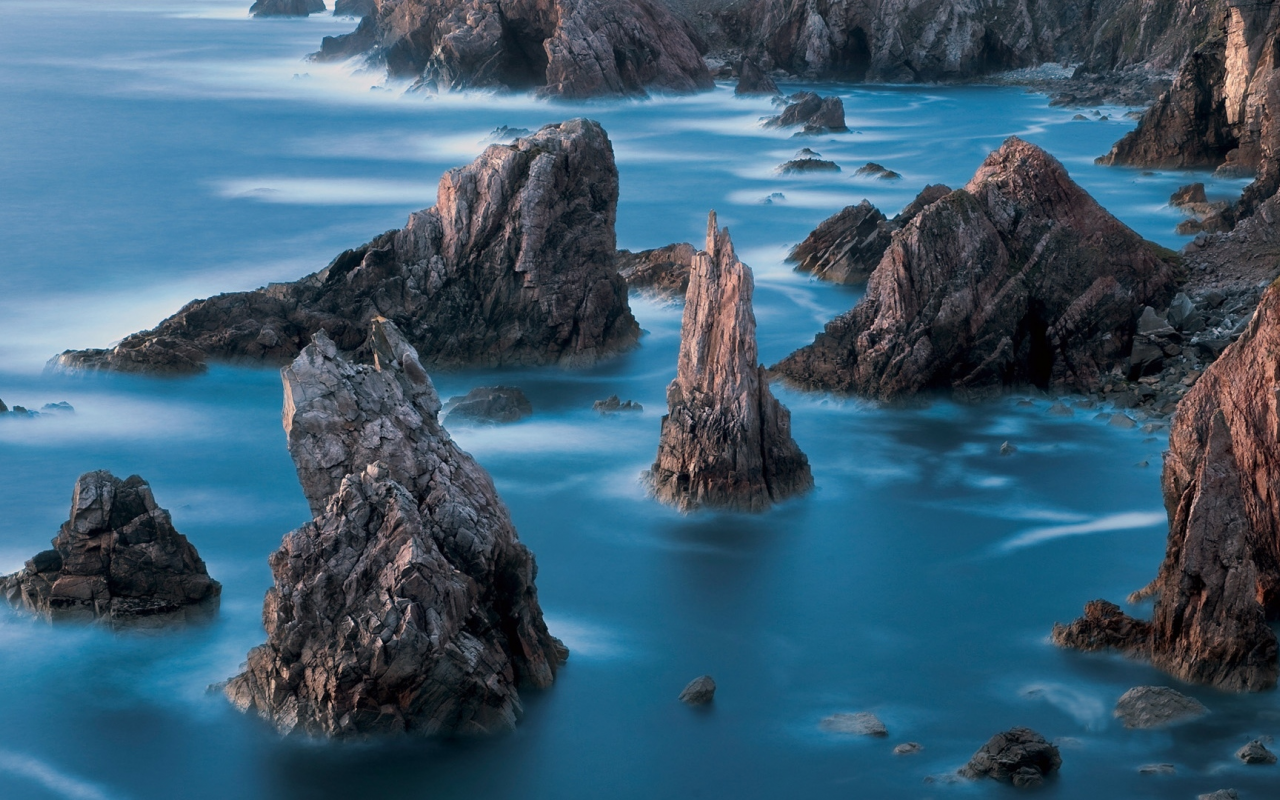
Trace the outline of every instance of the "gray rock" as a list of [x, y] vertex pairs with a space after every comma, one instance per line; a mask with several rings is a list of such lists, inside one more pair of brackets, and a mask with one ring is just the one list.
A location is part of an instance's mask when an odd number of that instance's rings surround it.
[[895, 755], [909, 755], [918, 753], [924, 749], [920, 743], [914, 742], [905, 742], [894, 747], [893, 751]]
[[1109, 416], [1109, 425], [1123, 429], [1133, 429], [1137, 424], [1133, 418], [1125, 414], [1119, 413]]
[[770, 128], [793, 127], [802, 126], [802, 134], [822, 134], [834, 132], [847, 132], [843, 102], [839, 97], [821, 97], [815, 93], [804, 91], [795, 94], [788, 98], [788, 104], [782, 113], [766, 121], [765, 126]]
[[1163, 333], [1171, 330], [1167, 321], [1159, 316], [1152, 306], [1145, 306], [1139, 318], [1137, 325], [1137, 332], [1144, 335], [1157, 334]]
[[627, 250], [620, 250], [617, 254], [617, 265], [619, 274], [626, 282], [629, 288], [668, 299], [683, 300], [688, 288], [690, 270], [696, 250], [690, 243], [677, 243], [658, 248], [633, 253]]
[[1047, 411], [1050, 415], [1059, 416], [1065, 416], [1069, 417], [1074, 415], [1073, 409], [1061, 401], [1057, 401], [1050, 406]]
[[639, 412], [643, 411], [643, 406], [639, 403], [631, 400], [625, 401], [621, 401], [618, 395], [611, 395], [610, 398], [593, 402], [593, 409], [605, 415], [623, 412]]
[[1004, 441], [999, 448], [999, 455], [1004, 456], [1010, 456], [1017, 452], [1018, 448], [1007, 441]]
[[61, 400], [61, 402], [45, 404], [40, 408], [40, 413], [45, 414], [74, 414], [75, 410], [73, 406], [67, 402]]
[[477, 387], [464, 396], [452, 397], [444, 407], [444, 422], [453, 424], [466, 423], [504, 424], [516, 422], [530, 415], [533, 409], [529, 400], [520, 388], [504, 386], [495, 387]]
[[1164, 776], [1177, 774], [1175, 765], [1166, 763], [1160, 763], [1158, 764], [1149, 764], [1141, 766], [1138, 770], [1140, 774], [1147, 775], [1155, 775]]
[[1013, 783], [1017, 787], [1032, 787], [1040, 785], [1046, 777], [1057, 771], [1063, 763], [1059, 750], [1038, 733], [1028, 728], [1016, 727], [992, 737], [985, 745], [976, 752], [965, 767], [960, 770], [961, 775], [973, 779], [987, 777], [1000, 781]]
[[776, 95], [780, 94], [777, 84], [752, 60], [748, 58], [740, 63], [738, 71], [738, 82], [735, 89], [735, 94], [740, 96], [749, 95]]
[[1193, 302], [1185, 293], [1179, 292], [1173, 299], [1166, 317], [1168, 324], [1177, 330], [1185, 332], [1191, 332], [1191, 328], [1203, 329], [1203, 319], [1196, 310]]
[[1236, 790], [1228, 788], [1208, 793], [1198, 795], [1196, 800], [1239, 800], [1239, 795]]
[[857, 712], [855, 713], [839, 713], [828, 716], [821, 720], [819, 727], [825, 731], [840, 733], [878, 737], [888, 737], [888, 729], [881, 720], [870, 712]]
[[1207, 708], [1196, 699], [1186, 696], [1168, 687], [1143, 686], [1130, 689], [1120, 697], [1113, 713], [1127, 728], [1136, 729], [1161, 728], [1197, 719], [1209, 713]]
[[1244, 763], [1252, 765], [1268, 765], [1277, 763], [1277, 756], [1268, 749], [1260, 739], [1255, 739], [1236, 751], [1236, 757]]
[[713, 701], [717, 686], [711, 676], [703, 675], [691, 681], [682, 691], [679, 696], [680, 701], [689, 705], [703, 705]]

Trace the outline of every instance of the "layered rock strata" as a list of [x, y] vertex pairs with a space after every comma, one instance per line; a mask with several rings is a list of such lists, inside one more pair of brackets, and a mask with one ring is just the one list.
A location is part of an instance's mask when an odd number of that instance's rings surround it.
[[70, 516], [52, 542], [53, 548], [28, 559], [23, 570], [0, 579], [0, 594], [13, 605], [55, 620], [99, 620], [113, 624], [144, 624], [175, 619], [203, 619], [214, 613], [222, 586], [210, 577], [194, 546], [173, 527], [169, 513], [157, 505], [148, 484], [137, 475], [121, 480], [105, 470], [81, 475], [74, 488]]
[[1144, 240], [1109, 214], [1070, 179], [1062, 165], [1040, 149], [1013, 136], [988, 157], [968, 184], [924, 207], [896, 233], [869, 281], [866, 295], [853, 310], [829, 323], [814, 343], [790, 355], [772, 369], [800, 387], [892, 399], [931, 389], [948, 389], [964, 395], [986, 395], [1017, 384], [1067, 388], [1087, 392], [1099, 389], [1104, 375], [1128, 359], [1138, 314], [1145, 305], [1166, 306], [1181, 276], [1174, 255]]
[[210, 360], [278, 364], [294, 359], [315, 333], [321, 330], [345, 352], [362, 348], [371, 319], [382, 315], [395, 321], [430, 366], [585, 365], [635, 345], [640, 330], [628, 307], [626, 286], [615, 269], [615, 230], [618, 178], [610, 141], [598, 123], [580, 119], [549, 126], [510, 145], [492, 145], [470, 165], [447, 172], [440, 182], [437, 206], [412, 214], [405, 228], [385, 233], [363, 246], [340, 254], [326, 269], [295, 282], [194, 301], [150, 331], [131, 335], [109, 350], [67, 351], [50, 363], [61, 368], [180, 374], [202, 372]]
[[285, 389], [284, 427], [302, 487], [314, 514], [314, 520], [288, 535], [270, 562], [275, 585], [267, 592], [263, 615], [268, 641], [250, 652], [246, 670], [227, 684], [226, 693], [239, 708], [255, 711], [282, 731], [343, 738], [383, 734], [454, 735], [489, 733], [513, 728], [522, 711], [519, 686], [550, 687], [567, 651], [546, 629], [536, 595], [534, 557], [520, 541], [487, 473], [452, 441], [437, 419], [441, 403], [416, 353], [392, 322], [379, 319], [371, 323], [374, 366], [357, 366], [341, 358], [336, 344], [321, 331], [282, 375]]
[[417, 86], [443, 90], [478, 88], [533, 89], [544, 96], [574, 99], [610, 95], [644, 95], [647, 91], [692, 92], [713, 88], [712, 79], [686, 25], [659, 0], [382, 0], [351, 35], [324, 38], [318, 58], [336, 59], [365, 54], [369, 62], [385, 67], [390, 77], [417, 81]]
[[773, 397], [763, 368], [757, 363], [756, 324], [752, 307], [753, 279], [751, 269], [737, 259], [727, 230], [719, 230], [714, 212], [710, 216], [705, 250], [695, 255], [683, 317], [677, 376], [667, 388], [668, 414], [663, 417], [658, 455], [647, 477], [654, 496], [683, 510], [703, 507], [757, 512], [813, 486], [808, 460], [791, 437], [789, 411]]

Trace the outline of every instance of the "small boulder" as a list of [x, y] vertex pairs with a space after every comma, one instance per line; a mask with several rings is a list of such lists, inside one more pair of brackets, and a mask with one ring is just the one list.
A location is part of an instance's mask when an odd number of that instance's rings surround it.
[[1198, 795], [1196, 800], [1239, 800], [1239, 795], [1236, 790], [1228, 788], [1208, 793]]
[[869, 162], [855, 171], [855, 175], [876, 177], [880, 176], [891, 171], [876, 162]]
[[1059, 749], [1038, 733], [1025, 727], [1016, 727], [1005, 732], [997, 734], [977, 751], [960, 773], [966, 777], [973, 779], [987, 777], [1000, 781], [1013, 783], [1016, 787], [1032, 787], [1041, 784], [1044, 778], [1059, 770], [1062, 761]]
[[841, 168], [834, 162], [823, 159], [816, 153], [806, 148], [796, 154], [795, 158], [779, 166], [776, 170], [781, 174], [797, 174], [817, 172], [840, 172]]
[[788, 104], [782, 113], [766, 121], [764, 126], [773, 128], [802, 126], [801, 134], [822, 134], [834, 132], [847, 132], [843, 102], [839, 97], [822, 97], [812, 92], [799, 92], [788, 98]]
[[1152, 306], [1145, 306], [1139, 318], [1137, 329], [1139, 334], [1161, 334], [1169, 332], [1169, 326], [1166, 320], [1161, 318]]
[[914, 742], [905, 742], [894, 747], [893, 751], [895, 755], [909, 755], [918, 753], [924, 749], [920, 743]]
[[1004, 456], [1010, 456], [1017, 452], [1017, 447], [1013, 445], [1010, 442], [1006, 441], [1001, 444], [999, 451], [999, 455]]
[[831, 715], [821, 720], [819, 727], [825, 731], [839, 733], [879, 737], [888, 737], [888, 729], [881, 720], [870, 712], [858, 712], [856, 713], [839, 713]]
[[1170, 201], [1170, 205], [1177, 207], [1181, 207], [1196, 204], [1204, 204], [1208, 202], [1206, 196], [1204, 184], [1200, 182], [1182, 186], [1172, 194]]
[[514, 387], [498, 386], [496, 387], [477, 387], [464, 396], [455, 396], [446, 403], [443, 421], [457, 423], [503, 424], [516, 422], [532, 414], [532, 405], [521, 389]]
[[629, 400], [624, 402], [620, 400], [619, 396], [615, 394], [606, 399], [593, 402], [593, 409], [605, 415], [623, 412], [638, 412], [643, 411], [643, 406], [636, 402]]
[[717, 688], [714, 680], [708, 675], [703, 675], [691, 681], [679, 695], [679, 700], [688, 705], [704, 705], [712, 702]]
[[1109, 425], [1123, 429], [1131, 429], [1135, 427], [1137, 423], [1129, 416], [1122, 413], [1115, 413], [1109, 419]]
[[1196, 699], [1186, 696], [1168, 687], [1142, 686], [1133, 688], [1123, 694], [1116, 704], [1114, 714], [1127, 728], [1140, 729], [1160, 728], [1197, 719], [1209, 713], [1207, 708]]
[[1256, 739], [1239, 749], [1236, 753], [1236, 757], [1244, 763], [1252, 765], [1268, 765], [1277, 763], [1277, 756], [1266, 747], [1261, 739]]

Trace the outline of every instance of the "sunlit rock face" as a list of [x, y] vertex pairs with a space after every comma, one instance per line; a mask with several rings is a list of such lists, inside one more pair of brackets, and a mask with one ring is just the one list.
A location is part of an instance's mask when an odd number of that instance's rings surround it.
[[628, 306], [626, 282], [617, 274], [615, 221], [618, 196], [618, 175], [611, 144], [602, 126], [589, 120], [578, 119], [545, 127], [530, 136], [488, 147], [472, 164], [446, 172], [440, 183], [437, 206], [412, 214], [405, 228], [384, 233], [362, 247], [341, 254], [326, 268], [299, 281], [192, 302], [153, 330], [131, 335], [109, 350], [68, 351], [51, 362], [59, 368], [179, 374], [202, 372], [210, 360], [278, 364], [293, 360], [316, 332], [322, 331], [344, 351], [362, 351], [370, 322], [380, 315], [395, 321], [429, 366], [587, 365], [635, 345], [640, 330]]
[[246, 670], [228, 683], [226, 693], [239, 708], [256, 712], [282, 731], [342, 738], [404, 733], [429, 736], [493, 733], [513, 728], [522, 713], [519, 687], [550, 687], [568, 650], [546, 630], [534, 583], [537, 569], [532, 554], [522, 545], [488, 474], [454, 443], [437, 419], [441, 403], [413, 348], [390, 320], [372, 322], [373, 367], [345, 361], [322, 331], [283, 374], [285, 393], [284, 423], [290, 452], [315, 519], [287, 536], [270, 560], [275, 585], [268, 591], [262, 615], [268, 641], [250, 652]]

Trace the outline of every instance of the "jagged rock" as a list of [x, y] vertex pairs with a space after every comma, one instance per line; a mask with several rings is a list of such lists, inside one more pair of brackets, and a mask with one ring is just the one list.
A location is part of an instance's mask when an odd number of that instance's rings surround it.
[[569, 99], [614, 95], [644, 95], [647, 90], [682, 93], [711, 89], [714, 83], [688, 29], [663, 3], [649, 0], [382, 0], [351, 35], [324, 38], [318, 59], [341, 59], [363, 54], [370, 64], [384, 65], [392, 78], [416, 79], [419, 87], [443, 90], [477, 88], [536, 89], [539, 95]]
[[897, 173], [889, 170], [882, 165], [875, 162], [867, 162], [866, 164], [855, 171], [855, 175], [875, 177], [884, 179], [888, 176], [902, 177]]
[[334, 7], [334, 16], [347, 16], [363, 18], [376, 12], [377, 8], [377, 0], [335, 0]]
[[857, 712], [855, 713], [838, 713], [826, 717], [820, 721], [819, 726], [822, 730], [831, 732], [878, 737], [888, 737], [888, 729], [881, 720], [870, 712]]
[[780, 94], [778, 87], [772, 78], [767, 75], [752, 59], [745, 59], [739, 64], [738, 75], [738, 82], [735, 89], [735, 95], [776, 95]]
[[1014, 445], [1007, 441], [1004, 441], [999, 448], [999, 455], [1004, 456], [1010, 456], [1016, 453], [1018, 448]]
[[895, 755], [911, 755], [922, 751], [924, 748], [922, 744], [915, 742], [906, 742], [895, 746], [893, 751]]
[[1180, 277], [1173, 255], [1146, 241], [1115, 219], [1070, 179], [1062, 165], [1039, 148], [1012, 136], [984, 162], [967, 186], [929, 204], [897, 232], [870, 279], [865, 297], [854, 309], [829, 323], [813, 344], [788, 356], [773, 369], [802, 388], [857, 393], [885, 400], [939, 387], [971, 395], [988, 394], [1019, 383], [1093, 393], [1101, 387], [1101, 377], [1126, 359], [1133, 339], [1138, 308], [1167, 303]]
[[536, 595], [534, 557], [518, 540], [508, 513], [485, 470], [455, 444], [437, 420], [440, 401], [413, 348], [392, 323], [378, 318], [371, 323], [374, 366], [351, 365], [322, 330], [282, 375], [285, 393], [284, 425], [290, 452], [315, 519], [288, 535], [270, 561], [274, 582], [263, 607], [268, 641], [250, 651], [246, 670], [226, 684], [226, 694], [241, 710], [254, 710], [282, 731], [343, 738], [398, 733], [433, 735], [477, 734], [512, 729], [522, 712], [518, 686], [549, 687], [567, 651], [546, 629]]
[[533, 132], [525, 128], [517, 128], [504, 125], [497, 128], [486, 138], [486, 143], [513, 144], [516, 140], [530, 136]]
[[834, 132], [847, 132], [843, 102], [839, 97], [822, 97], [813, 92], [803, 91], [788, 97], [788, 104], [780, 114], [765, 121], [765, 127], [776, 128], [802, 126], [801, 134], [822, 134]]
[[972, 779], [989, 777], [999, 781], [1010, 782], [1019, 787], [1031, 787], [1041, 784], [1044, 778], [1060, 769], [1062, 761], [1058, 748], [1046, 740], [1038, 733], [1025, 727], [1015, 727], [1005, 732], [997, 734], [975, 753], [966, 766], [960, 771], [963, 776]]
[[1142, 654], [1150, 647], [1150, 623], [1134, 619], [1124, 614], [1118, 606], [1104, 600], [1095, 600], [1086, 604], [1083, 617], [1066, 626], [1055, 624], [1052, 633], [1052, 640], [1059, 646], [1088, 652], [1112, 649]]
[[840, 172], [841, 168], [834, 162], [816, 157], [816, 155], [805, 156], [797, 153], [797, 157], [779, 166], [776, 171], [781, 174], [800, 174], [816, 172]]
[[611, 395], [610, 398], [593, 402], [593, 410], [605, 415], [613, 414], [623, 412], [639, 412], [643, 411], [643, 407], [640, 403], [630, 400], [624, 402], [616, 395]]
[[1208, 202], [1205, 190], [1204, 184], [1200, 182], [1182, 186], [1170, 196], [1170, 205], [1177, 207], [1199, 204], [1205, 204]]
[[1198, 795], [1196, 800], [1240, 800], [1239, 795], [1236, 790], [1228, 788], [1208, 793]]
[[764, 369], [757, 361], [756, 326], [752, 305], [753, 281], [751, 269], [737, 259], [727, 230], [718, 230], [714, 211], [709, 216], [706, 249], [695, 256], [683, 316], [677, 376], [667, 388], [668, 414], [663, 417], [657, 458], [646, 478], [655, 497], [685, 511], [704, 506], [756, 512], [788, 497], [807, 491], [813, 484], [808, 461], [790, 435], [790, 412], [772, 396]]
[[250, 8], [250, 13], [256, 17], [283, 16], [307, 16], [314, 13], [322, 13], [327, 9], [324, 0], [256, 0]]
[[710, 675], [703, 675], [691, 681], [682, 691], [679, 696], [679, 700], [688, 705], [704, 705], [713, 701], [717, 686]]
[[1277, 756], [1268, 749], [1261, 740], [1255, 739], [1239, 749], [1236, 753], [1236, 757], [1245, 764], [1256, 765], [1268, 765], [1277, 763]]
[[1127, 728], [1138, 729], [1161, 728], [1197, 719], [1208, 713], [1208, 709], [1198, 701], [1167, 687], [1141, 686], [1126, 691], [1118, 700], [1113, 713]]
[[532, 405], [521, 389], [514, 387], [499, 386], [495, 387], [476, 387], [463, 396], [453, 397], [444, 406], [444, 421], [450, 423], [488, 423], [499, 424], [516, 422], [532, 414]]
[[411, 215], [407, 226], [339, 256], [327, 268], [300, 281], [194, 301], [150, 331], [132, 335], [110, 350], [69, 351], [51, 361], [51, 367], [181, 374], [204, 371], [209, 360], [286, 363], [321, 329], [345, 352], [362, 348], [371, 319], [382, 315], [396, 322], [430, 366], [585, 365], [635, 345], [640, 330], [628, 307], [625, 283], [616, 273], [615, 219], [619, 183], [610, 141], [598, 123], [580, 119], [546, 127], [512, 145], [491, 145], [473, 164], [447, 172], [440, 182], [437, 206]]
[[696, 249], [689, 243], [678, 243], [659, 248], [633, 253], [626, 250], [619, 251], [617, 255], [618, 271], [630, 288], [637, 289], [663, 297], [683, 299], [688, 287], [690, 269]]
[[792, 250], [788, 257], [789, 261], [797, 262], [796, 270], [810, 273], [821, 279], [843, 284], [864, 283], [878, 264], [889, 246], [893, 232], [900, 229], [929, 204], [950, 193], [951, 189], [942, 185], [931, 185], [926, 187], [916, 199], [891, 221], [866, 199], [855, 206], [849, 206], [821, 223], [806, 239]]
[[53, 549], [36, 554], [20, 572], [0, 579], [0, 593], [10, 603], [51, 619], [101, 620], [111, 624], [146, 624], [177, 619], [203, 620], [214, 614], [222, 586], [209, 575], [195, 548], [173, 527], [169, 513], [156, 504], [149, 485], [137, 475], [121, 480], [105, 470], [83, 474], [75, 484], [69, 518], [52, 541]]

